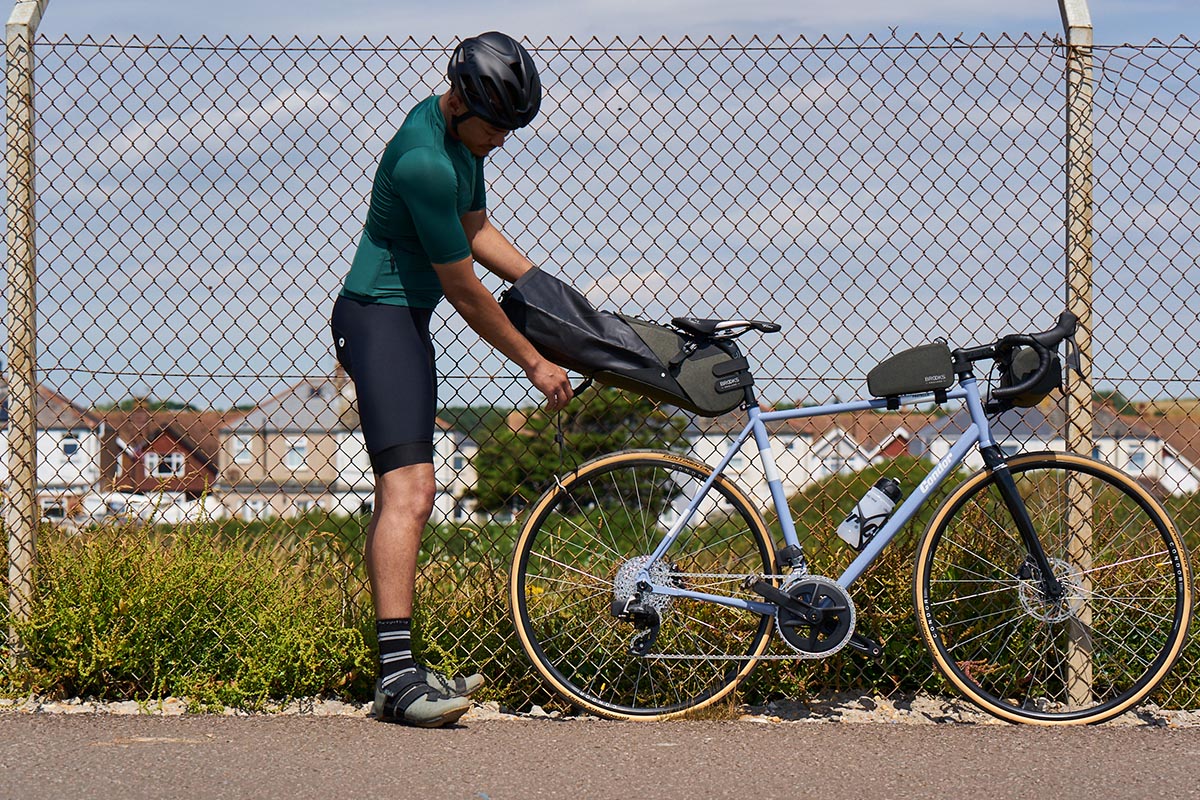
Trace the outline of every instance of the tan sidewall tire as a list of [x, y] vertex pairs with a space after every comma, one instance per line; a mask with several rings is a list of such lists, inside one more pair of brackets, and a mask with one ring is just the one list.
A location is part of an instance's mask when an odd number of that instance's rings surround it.
[[1191, 574], [1188, 553], [1183, 541], [1166, 511], [1148, 492], [1122, 472], [1105, 463], [1073, 454], [1054, 452], [1023, 454], [1007, 460], [1009, 467], [1018, 468], [1034, 463], [1063, 466], [1076, 466], [1099, 472], [1128, 489], [1147, 504], [1162, 520], [1181, 557], [1182, 567], [1183, 620], [1170, 652], [1151, 679], [1141, 690], [1121, 704], [1100, 714], [1079, 719], [1034, 719], [1013, 713], [1008, 708], [988, 702], [952, 670], [944, 659], [933, 633], [922, 590], [927, 578], [925, 566], [937, 532], [943, 527], [962, 499], [990, 477], [990, 472], [982, 469], [953, 490], [932, 517], [918, 545], [914, 573], [914, 600], [918, 624], [925, 643], [939, 671], [973, 702], [995, 716], [1014, 722], [1048, 725], [1072, 725], [1097, 723], [1118, 716], [1145, 698], [1166, 676], [1182, 651], [1190, 624], [1193, 604]]
[[[632, 462], [662, 461], [673, 466], [695, 471], [706, 477], [712, 474], [712, 468], [701, 462], [665, 451], [629, 450], [601, 456], [582, 465], [544, 493], [529, 512], [515, 546], [509, 574], [510, 615], [524, 652], [539, 674], [543, 682], [562, 697], [591, 713], [611, 719], [638, 721], [652, 721], [670, 719], [692, 714], [721, 700], [736, 688], [752, 670], [769, 645], [771, 637], [770, 627], [751, 653], [745, 664], [723, 689], [704, 701], [688, 708], [670, 713], [654, 715], [621, 714], [589, 702], [571, 690], [543, 665], [521, 619], [521, 600], [518, 574], [522, 554], [548, 506], [556, 499], [560, 487], [566, 488], [597, 471]], [[777, 572], [771, 538], [756, 506], [740, 488], [722, 475], [713, 486], [719, 485], [742, 504], [754, 529], [752, 533], [767, 545], [768, 565], [771, 575]]]

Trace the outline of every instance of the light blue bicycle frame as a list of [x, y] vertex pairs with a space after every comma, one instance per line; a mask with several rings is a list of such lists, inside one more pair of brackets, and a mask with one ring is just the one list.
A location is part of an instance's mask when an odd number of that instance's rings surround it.
[[[659, 544], [647, 564], [652, 565], [662, 559], [701, 504], [713, 484], [746, 442], [753, 435], [786, 545], [801, 547], [770, 445], [765, 423], [775, 421], [886, 408], [887, 399], [873, 399], [778, 411], [763, 412], [755, 406], [749, 409], [749, 421], [687, 507]], [[976, 378], [969, 376], [960, 381], [960, 387], [946, 393], [947, 400], [965, 399], [972, 423], [945, 456], [939, 460], [836, 581], [842, 588], [847, 588], [863, 574], [950, 473], [958, 467], [972, 448], [993, 446], [994, 442], [981, 399]], [[647, 567], [636, 575], [637, 584], [649, 586], [654, 594], [695, 599], [770, 615], [776, 612], [776, 604], [694, 591], [654, 582]], [[902, 405], [913, 405], [933, 399], [933, 394], [905, 396]]]

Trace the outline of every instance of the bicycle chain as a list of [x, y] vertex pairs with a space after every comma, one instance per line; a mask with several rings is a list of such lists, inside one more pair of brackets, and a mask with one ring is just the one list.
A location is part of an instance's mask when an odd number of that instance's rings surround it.
[[734, 656], [728, 655], [714, 656], [654, 653], [650, 653], [642, 658], [648, 659], [667, 660], [693, 660], [716, 661], [798, 660], [806, 659], [806, 655], [801, 653], [785, 654], [766, 654], [759, 656]]
[[[764, 660], [800, 660], [804, 657], [801, 653], [783, 654], [766, 654], [758, 656], [716, 656], [654, 653], [650, 653], [643, 657], [648, 659], [671, 660], [706, 660], [739, 661]], [[715, 578], [744, 580], [751, 577], [757, 577], [769, 580], [773, 579], [781, 581], [790, 577], [794, 577], [804, 573], [772, 574], [735, 575], [727, 573], [691, 573], [673, 572], [671, 577], [688, 578]]]
[[757, 577], [770, 580], [775, 579], [782, 580], [796, 575], [801, 573], [779, 574], [762, 574], [758, 573], [752, 574], [738, 575], [726, 573], [696, 573], [670, 572], [671, 577], [694, 578], [716, 578], [745, 580], [752, 577]]

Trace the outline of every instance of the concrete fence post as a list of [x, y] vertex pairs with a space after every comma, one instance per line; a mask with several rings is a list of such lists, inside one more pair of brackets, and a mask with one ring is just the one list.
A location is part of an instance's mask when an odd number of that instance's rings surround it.
[[15, 658], [21, 649], [12, 624], [28, 618], [31, 608], [35, 537], [39, 516], [36, 495], [36, 299], [34, 84], [33, 77], [35, 32], [49, 0], [18, 0], [6, 25], [6, 113], [5, 124], [6, 158], [7, 331], [8, 437], [8, 484], [3, 500], [9, 564], [9, 588], [8, 595], [10, 655]]
[[[1066, 37], [1066, 266], [1067, 308], [1079, 318], [1078, 340], [1082, 374], [1068, 373], [1065, 443], [1067, 450], [1089, 455], [1093, 452], [1094, 418], [1092, 371], [1093, 294], [1093, 197], [1094, 127], [1093, 30], [1086, 0], [1059, 0]], [[1068, 693], [1073, 705], [1090, 705], [1093, 681], [1090, 603], [1082, 603], [1069, 624], [1067, 662]], [[1093, 530], [1093, 499], [1090, 481], [1076, 480], [1066, 487], [1069, 538], [1067, 552], [1070, 562], [1086, 577], [1091, 566]], [[1085, 598], [1090, 591], [1090, 583], [1083, 587]]]

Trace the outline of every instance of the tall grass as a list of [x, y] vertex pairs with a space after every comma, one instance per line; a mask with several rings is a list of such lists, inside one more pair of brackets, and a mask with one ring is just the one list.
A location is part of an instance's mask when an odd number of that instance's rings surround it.
[[196, 704], [260, 709], [274, 700], [331, 693], [362, 694], [374, 668], [366, 636], [348, 613], [345, 598], [329, 581], [329, 564], [323, 559], [283, 557], [279, 550], [233, 546], [223, 531], [205, 526], [187, 526], [171, 531], [137, 527], [97, 528], [76, 535], [44, 530], [38, 546], [32, 618], [14, 625], [23, 649], [22, 657], [3, 674], [3, 686], [10, 692], [60, 697], [78, 695], [106, 699], [186, 697]]

